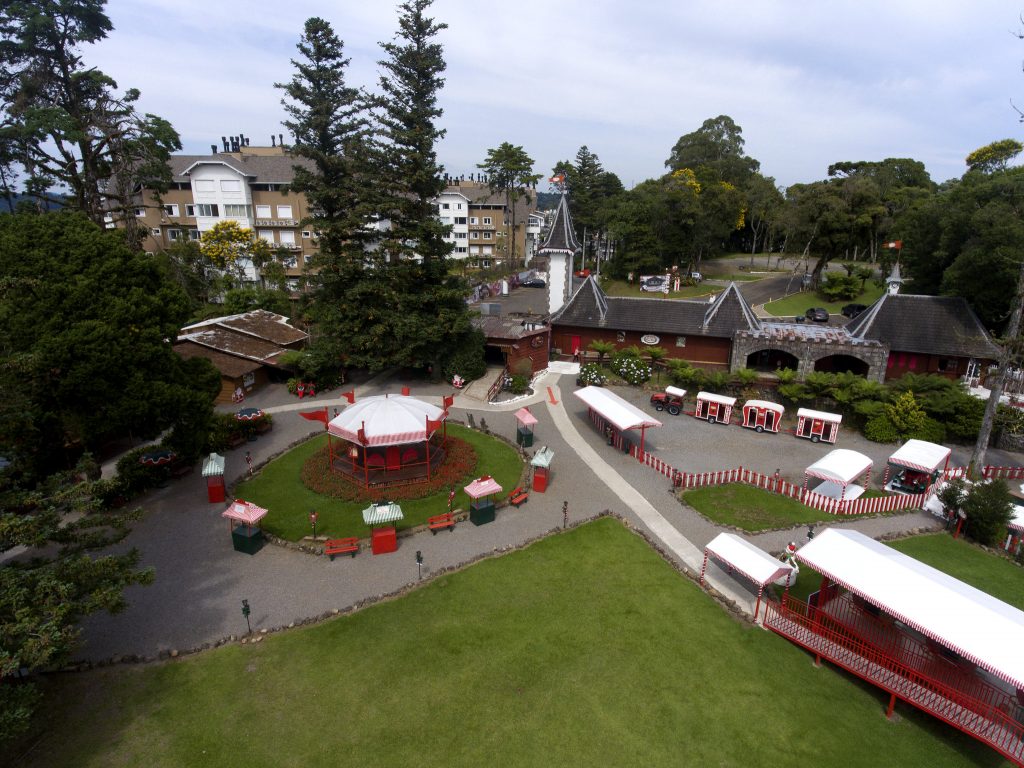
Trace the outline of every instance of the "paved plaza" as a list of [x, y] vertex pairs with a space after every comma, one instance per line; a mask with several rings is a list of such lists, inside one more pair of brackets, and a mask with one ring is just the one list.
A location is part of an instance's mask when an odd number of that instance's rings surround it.
[[[519, 545], [562, 525], [562, 504], [567, 501], [570, 521], [577, 522], [610, 510], [641, 530], [681, 567], [694, 574], [700, 570], [704, 547], [721, 529], [676, 500], [665, 477], [606, 444], [588, 418], [586, 406], [573, 395], [576, 375], [547, 372], [536, 382], [534, 395], [511, 402], [487, 404], [464, 393], [457, 395], [450, 417], [458, 421], [485, 419], [490, 430], [513, 441], [516, 427], [513, 412], [526, 404], [537, 418], [534, 449], [546, 444], [555, 454], [547, 493], [531, 493], [526, 505], [501, 508], [494, 523], [478, 527], [467, 523], [435, 536], [426, 531], [401, 538], [397, 553], [330, 559], [268, 544], [255, 557], [233, 551], [222, 504], [208, 504], [204, 480], [197, 471], [138, 500], [145, 513], [119, 548], [135, 547], [141, 552], [141, 565], [156, 568], [154, 584], [126, 590], [129, 607], [118, 615], [96, 614], [85, 620], [79, 659], [96, 661], [121, 656], [156, 657], [161, 651], [184, 651], [246, 633], [240, 602], [249, 600], [253, 630], [281, 628], [393, 592], [417, 581], [416, 550], [424, 555], [424, 578], [441, 569]], [[646, 448], [675, 467], [691, 472], [746, 467], [802, 483], [803, 469], [832, 448], [783, 434], [771, 435], [659, 413], [663, 428], [648, 430]], [[274, 429], [256, 441], [227, 452], [226, 478], [230, 484], [245, 472], [245, 451], [250, 450], [257, 465], [287, 449], [290, 444], [323, 430], [321, 424], [303, 419], [296, 412], [321, 407], [344, 409], [346, 401], [333, 391], [299, 401], [278, 384], [245, 402], [274, 414]], [[939, 526], [934, 517], [918, 511], [883, 517], [835, 521], [832, 525], [854, 528], [875, 537]], [[355, 385], [357, 397], [397, 392], [409, 385], [412, 395], [440, 404], [441, 397], [452, 393], [452, 387], [382, 375]], [[753, 612], [755, 593], [744, 583], [712, 567], [708, 574], [713, 587], [748, 615]], [[841, 431], [838, 446], [867, 453], [880, 473], [893, 448], [868, 442], [851, 430]], [[802, 541], [807, 527], [748, 536], [760, 548], [777, 553], [791, 540]], [[615, 387], [615, 392], [650, 412], [645, 391]], [[989, 463], [1019, 464], [1019, 457], [993, 452]], [[952, 463], [965, 463], [964, 450], [955, 448]]]

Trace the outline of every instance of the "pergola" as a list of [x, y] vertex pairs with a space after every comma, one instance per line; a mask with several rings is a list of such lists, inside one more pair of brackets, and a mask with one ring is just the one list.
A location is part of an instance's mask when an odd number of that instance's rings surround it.
[[762, 594], [765, 586], [790, 573], [794, 570], [793, 566], [777, 559], [735, 534], [727, 533], [720, 533], [705, 547], [703, 563], [699, 582], [703, 585], [709, 556], [724, 565], [731, 571], [735, 571], [757, 585], [758, 589], [754, 615], [755, 623], [758, 616]]
[[813, 477], [822, 481], [811, 490], [815, 493], [842, 501], [855, 499], [864, 493], [864, 488], [853, 483], [867, 472], [865, 485], [869, 484], [872, 460], [864, 454], [847, 449], [835, 449], [813, 464], [805, 470], [805, 490], [808, 486], [808, 478]]
[[609, 390], [595, 386], [588, 386], [574, 391], [574, 395], [579, 398], [587, 405], [590, 412], [614, 427], [620, 434], [628, 430], [640, 429], [640, 444], [639, 449], [641, 456], [644, 451], [645, 430], [649, 427], [662, 427], [661, 422], [645, 413], [635, 406]]
[[[447, 412], [441, 408], [409, 396], [382, 395], [365, 398], [347, 408], [327, 424], [330, 466], [356, 478], [361, 475], [366, 488], [370, 486], [372, 473], [377, 484], [413, 481], [430, 478], [432, 465], [437, 466], [444, 457], [443, 447], [432, 446], [431, 439], [436, 432], [446, 426]], [[335, 451], [331, 436], [342, 439], [349, 445], [340, 457]]]

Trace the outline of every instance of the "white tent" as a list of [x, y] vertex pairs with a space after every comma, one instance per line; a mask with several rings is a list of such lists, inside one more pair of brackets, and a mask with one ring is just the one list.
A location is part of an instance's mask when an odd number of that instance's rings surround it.
[[861, 495], [865, 489], [852, 483], [872, 468], [872, 460], [863, 454], [847, 449], [834, 449], [805, 470], [805, 475], [824, 481], [812, 490], [816, 493], [840, 499], [853, 499]]
[[328, 433], [348, 441], [368, 446], [381, 446], [398, 445], [426, 440], [438, 428], [445, 417], [443, 409], [412, 397], [383, 395], [364, 398], [347, 408], [328, 423]]
[[888, 462], [922, 472], [930, 475], [938, 469], [946, 464], [951, 453], [950, 449], [944, 446], [925, 441], [914, 439], [909, 439], [895, 452], [890, 457]]
[[907, 625], [947, 647], [1018, 689], [1024, 689], [1024, 612], [956, 579], [855, 531], [831, 528], [824, 531], [796, 552], [796, 558]]
[[795, 569], [789, 564], [778, 560], [741, 537], [731, 533], [719, 533], [705, 548], [705, 555], [700, 578], [702, 585], [709, 556], [744, 576], [758, 586], [757, 602], [755, 606], [754, 617], [756, 622], [764, 586], [783, 576], [787, 576]]
[[622, 398], [606, 389], [595, 386], [589, 386], [574, 391], [574, 395], [582, 400], [592, 409], [620, 430], [662, 426], [661, 422], [645, 413], [635, 406]]

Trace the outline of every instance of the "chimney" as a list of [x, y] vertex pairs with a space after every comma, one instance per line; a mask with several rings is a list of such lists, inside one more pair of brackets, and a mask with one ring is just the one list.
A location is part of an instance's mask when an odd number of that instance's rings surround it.
[[248, 137], [246, 137], [244, 143], [247, 148], [250, 144], [250, 138]]
[[245, 139], [244, 135], [240, 132], [238, 135], [238, 142], [240, 147], [245, 145]]
[[274, 147], [276, 146], [276, 137], [272, 133], [271, 138], [271, 146]]
[[229, 151], [229, 145], [228, 140], [226, 136], [222, 136], [221, 139], [223, 146], [223, 150], [225, 153]]
[[215, 144], [211, 144], [211, 154], [217, 154], [217, 145]]
[[282, 147], [286, 146], [285, 145], [283, 139], [283, 134], [280, 133], [278, 134], [279, 144]]

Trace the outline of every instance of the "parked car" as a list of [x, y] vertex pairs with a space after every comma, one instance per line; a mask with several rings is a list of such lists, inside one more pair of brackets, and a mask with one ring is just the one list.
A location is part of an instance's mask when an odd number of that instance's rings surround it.
[[646, 278], [641, 284], [639, 289], [643, 292], [663, 292], [667, 281], [665, 277], [661, 276], [654, 276]]
[[841, 310], [841, 314], [846, 317], [851, 319], [856, 317], [866, 309], [866, 305], [853, 303], [844, 306]]
[[702, 273], [698, 271], [691, 271], [689, 277], [697, 282], [701, 282], [703, 279]]
[[822, 322], [827, 323], [829, 320], [829, 314], [826, 309], [818, 307], [819, 308], [809, 308], [805, 313], [806, 318], [815, 322]]
[[546, 283], [543, 279], [537, 278], [533, 278], [524, 281], [519, 284], [523, 287], [540, 288], [546, 287]]
[[663, 393], [656, 393], [651, 396], [650, 401], [651, 405], [658, 411], [663, 411], [667, 410], [671, 415], [678, 415], [682, 412], [686, 390], [680, 389], [669, 385]]
[[585, 278], [589, 277], [591, 273], [591, 269], [582, 269], [575, 272], [574, 276], [578, 278]]

